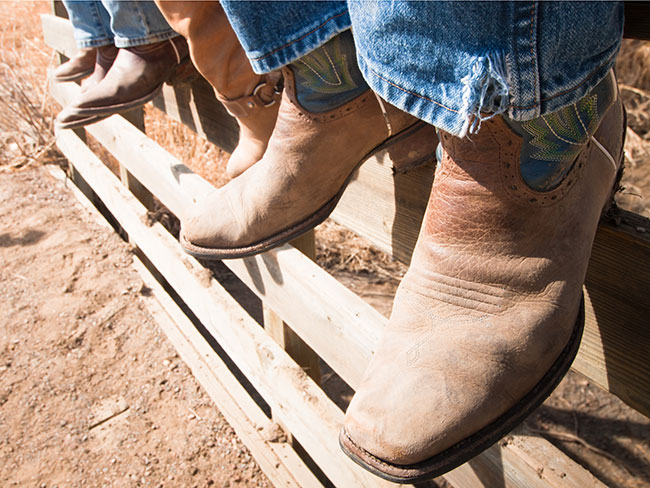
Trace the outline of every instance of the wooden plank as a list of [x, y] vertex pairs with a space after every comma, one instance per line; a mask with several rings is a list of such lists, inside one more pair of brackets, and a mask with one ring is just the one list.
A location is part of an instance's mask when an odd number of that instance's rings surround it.
[[[144, 187], [140, 181], [135, 178], [120, 162], [119, 166], [120, 178], [122, 182], [141, 203], [149, 210], [153, 210], [154, 206], [154, 201], [152, 193]], [[145, 133], [144, 111], [142, 107], [139, 107], [124, 113], [120, 114], [123, 118], [141, 132]]]
[[636, 232], [636, 227], [644, 227], [650, 231], [650, 222], [632, 214], [625, 213], [622, 218], [635, 225], [622, 224], [621, 228], [600, 224], [596, 238], [588, 270], [585, 288], [586, 308], [586, 326], [582, 344], [573, 367], [595, 383], [608, 390], [645, 415], [650, 417], [650, 305], [649, 298], [650, 282], [650, 240], [646, 238], [648, 234]]
[[237, 144], [239, 136], [239, 128], [234, 118], [229, 115], [221, 103], [217, 100], [210, 84], [204, 78], [199, 78], [190, 85], [186, 84], [175, 86], [164, 85], [161, 93], [152, 101], [155, 107], [165, 112], [172, 118], [186, 125], [196, 132], [199, 136], [213, 143], [228, 152], [232, 152]]
[[121, 184], [94, 154], [70, 131], [59, 131], [56, 137], [61, 150], [73, 163], [139, 247], [192, 310], [239, 368], [328, 477], [338, 486], [393, 486], [393, 483], [384, 482], [357, 466], [342, 453], [338, 446], [338, 432], [343, 420], [343, 413], [302, 370], [259, 326], [239, 305], [218, 282], [206, 276], [204, 268], [194, 259], [184, 254], [179, 245], [160, 224], [146, 226], [146, 210]]
[[[208, 393], [216, 405], [242, 441], [248, 448], [262, 470], [276, 487], [322, 487], [322, 485], [306, 466], [287, 442], [279, 442], [274, 436], [277, 431], [277, 426], [267, 418], [223, 362], [184, 314], [145, 267], [138, 260], [136, 268], [149, 288], [153, 290], [155, 298], [142, 297], [158, 325], [163, 330], [182, 358], [190, 368], [194, 376]], [[157, 308], [156, 298], [160, 303]]]
[[366, 238], [377, 248], [408, 264], [410, 261], [412, 250], [416, 242], [433, 180], [434, 167], [432, 163], [416, 168], [405, 173], [393, 174], [392, 165], [379, 157], [367, 161], [354, 174], [349, 185], [331, 216], [334, 221]]
[[55, 49], [70, 59], [78, 50], [73, 37], [73, 29], [71, 23], [65, 18], [49, 14], [41, 14], [41, 22], [44, 39], [46, 44]]
[[[487, 488], [523, 486], [533, 488], [563, 487], [572, 486], [590, 488], [605, 488], [605, 486], [589, 472], [565, 456], [554, 456], [554, 446], [543, 439], [532, 435], [522, 427], [498, 442], [501, 446], [508, 445], [507, 449], [489, 449], [484, 455], [476, 457], [461, 467], [446, 474], [445, 479], [458, 487], [483, 487]], [[537, 473], [535, 478], [526, 475], [532, 472]]]
[[[153, 296], [145, 296], [141, 297], [157, 324], [166, 335], [181, 357], [191, 369], [194, 376], [206, 391], [242, 441], [249, 449], [264, 472], [275, 486], [298, 487], [322, 487], [322, 485], [305, 465], [288, 443], [279, 441], [275, 436], [277, 430], [276, 426], [263, 412], [233, 375], [223, 361], [145, 266], [136, 258], [133, 266], [140, 274], [146, 286], [153, 292]], [[50, 173], [71, 191], [88, 212], [93, 215], [98, 223], [112, 230], [108, 223], [82, 191], [69, 180], [60, 168], [51, 167]]]
[[[263, 303], [264, 324], [265, 328], [271, 336], [303, 369], [317, 384], [320, 384], [320, 364], [319, 357], [271, 308], [265, 303]], [[310, 259], [314, 261], [316, 252], [314, 231], [313, 230], [292, 241], [291, 245], [301, 252]]]
[[[287, 245], [263, 255], [244, 259], [224, 261], [270, 308], [280, 314], [282, 319], [353, 387], [358, 384], [372, 352], [368, 344], [375, 344], [385, 320], [378, 312], [299, 252]], [[212, 189], [211, 185], [186, 167], [182, 163], [119, 117], [115, 116], [87, 127], [88, 132], [119, 160], [177, 216], [199, 196]], [[73, 96], [77, 87], [73, 84], [55, 84], [51, 89], [56, 99], [63, 100]], [[323, 340], [329, 335], [333, 335], [341, 341]], [[330, 310], [331, 302], [339, 305]]]

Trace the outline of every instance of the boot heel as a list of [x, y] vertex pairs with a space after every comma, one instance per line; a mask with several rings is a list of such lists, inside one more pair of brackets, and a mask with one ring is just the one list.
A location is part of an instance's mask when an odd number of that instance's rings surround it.
[[375, 150], [374, 154], [384, 153], [384, 158], [391, 162], [394, 173], [405, 173], [410, 170], [435, 159], [436, 149], [439, 141], [434, 126], [422, 122], [418, 122], [395, 136], [389, 139]]

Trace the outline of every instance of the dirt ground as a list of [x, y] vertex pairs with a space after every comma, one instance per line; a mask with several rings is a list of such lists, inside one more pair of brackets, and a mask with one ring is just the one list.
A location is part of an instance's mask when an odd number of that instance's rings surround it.
[[245, 448], [155, 324], [139, 296], [147, 290], [131, 265], [133, 258], [129, 245], [110, 229], [99, 225], [75, 201], [74, 197], [40, 165], [22, 171], [0, 173], [0, 377], [0, 487], [209, 487], [271, 487]]

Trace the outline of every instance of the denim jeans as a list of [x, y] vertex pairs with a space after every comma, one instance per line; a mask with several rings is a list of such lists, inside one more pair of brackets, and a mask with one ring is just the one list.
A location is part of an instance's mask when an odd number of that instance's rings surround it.
[[97, 1], [77, 0], [62, 0], [65, 6], [74, 29], [74, 38], [79, 48], [92, 47], [113, 44], [120, 48], [148, 44], [168, 39], [178, 35], [169, 25], [162, 15], [153, 1], [128, 1], [106, 0]]
[[419, 2], [403, 1], [257, 2], [222, 0], [222, 4], [256, 72], [263, 73], [283, 66], [301, 57], [344, 30], [351, 28], [355, 39], [359, 67], [370, 87], [391, 104], [459, 137], [478, 129], [480, 121], [495, 114], [503, 114], [517, 121], [531, 120], [577, 102], [603, 80], [613, 65], [620, 46], [623, 27], [623, 4], [618, 2]]

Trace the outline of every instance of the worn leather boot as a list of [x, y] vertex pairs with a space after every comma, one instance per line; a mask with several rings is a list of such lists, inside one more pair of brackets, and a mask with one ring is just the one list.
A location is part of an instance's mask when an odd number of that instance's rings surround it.
[[511, 430], [548, 396], [568, 369], [578, 349], [584, 319], [582, 286], [599, 217], [610, 200], [621, 167], [624, 131], [624, 112], [612, 74], [579, 102], [558, 112], [524, 123], [513, 123], [500, 116], [484, 122], [478, 133], [462, 139], [441, 133], [443, 151], [410, 267], [397, 292], [390, 321], [347, 412], [340, 438], [341, 447], [354, 461], [383, 478], [406, 483], [438, 476], [469, 460]]
[[[367, 86], [358, 72], [351, 35], [343, 33], [299, 61], [283, 69], [285, 85], [277, 122], [264, 157], [246, 172], [200, 201], [182, 217], [181, 243], [186, 251], [195, 256], [210, 259], [234, 258], [255, 254], [289, 241], [323, 221], [333, 210], [356, 167], [378, 150], [389, 147], [402, 161], [426, 161], [433, 156], [437, 142], [430, 126], [377, 98]], [[408, 145], [418, 138], [421, 144]]]
[[240, 128], [239, 141], [228, 162], [226, 169], [228, 176], [235, 177], [261, 159], [265, 151], [276, 121], [281, 93], [281, 73], [277, 71], [266, 75], [255, 74], [221, 6], [218, 1], [202, 2], [170, 1], [157, 0], [156, 4], [174, 30], [184, 36], [187, 40], [192, 61], [203, 77], [211, 83], [218, 99], [237, 121]]
[[77, 128], [97, 121], [116, 113], [124, 112], [142, 105], [154, 98], [159, 92], [165, 82], [191, 75], [187, 42], [181, 36], [155, 43], [119, 49], [116, 57], [105, 77], [95, 85], [83, 91], [77, 102], [63, 109], [57, 118], [57, 124], [64, 129]]
[[95, 63], [97, 48], [80, 48], [72, 58], [58, 66], [54, 71], [54, 77], [56, 82], [70, 82], [80, 80], [90, 75], [93, 71]]
[[81, 82], [81, 88], [83, 92], [93, 87], [103, 80], [113, 64], [118, 53], [119, 49], [112, 44], [104, 46], [98, 47], [93, 71], [90, 76]]

